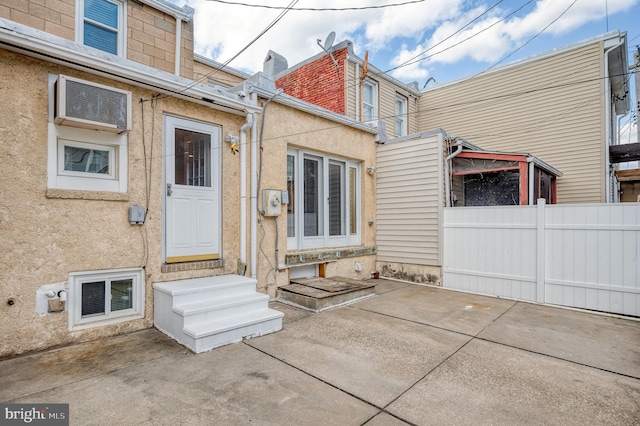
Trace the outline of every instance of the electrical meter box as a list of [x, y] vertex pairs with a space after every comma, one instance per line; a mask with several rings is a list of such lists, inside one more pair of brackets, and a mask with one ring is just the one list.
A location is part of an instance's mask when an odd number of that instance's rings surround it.
[[135, 205], [137, 206], [130, 206], [128, 210], [129, 222], [133, 225], [140, 225], [144, 224], [145, 216], [145, 212], [143, 207]]
[[269, 217], [279, 216], [281, 214], [282, 196], [282, 191], [278, 190], [270, 190], [268, 189], [263, 191], [263, 195], [262, 199], [263, 203], [263, 207], [262, 211], [264, 216]]

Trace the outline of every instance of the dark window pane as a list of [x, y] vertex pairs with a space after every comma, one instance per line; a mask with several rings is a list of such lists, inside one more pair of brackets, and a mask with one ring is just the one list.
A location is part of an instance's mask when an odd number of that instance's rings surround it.
[[319, 202], [319, 179], [320, 167], [318, 161], [310, 159], [304, 159], [304, 186], [303, 190], [304, 194], [304, 236], [319, 236], [320, 207]]
[[338, 164], [329, 164], [329, 235], [343, 235], [343, 220], [342, 197], [342, 167]]
[[131, 309], [133, 305], [132, 306], [133, 292], [133, 279], [125, 279], [123, 280], [115, 280], [111, 282], [111, 311], [115, 311], [127, 309]]
[[82, 317], [100, 314], [105, 314], [105, 281], [99, 281], [97, 282], [88, 282], [82, 283], [82, 302], [81, 315]]

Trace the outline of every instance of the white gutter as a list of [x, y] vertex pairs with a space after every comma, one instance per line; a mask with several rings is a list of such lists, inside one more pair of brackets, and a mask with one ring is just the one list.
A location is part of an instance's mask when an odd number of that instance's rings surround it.
[[246, 123], [240, 128], [240, 145], [239, 150], [240, 160], [239, 158], [240, 166], [240, 244], [240, 261], [246, 264], [247, 258], [247, 195], [246, 176], [247, 172], [246, 167], [246, 131], [253, 127], [255, 120], [254, 114], [248, 114]]
[[180, 55], [181, 49], [181, 40], [182, 24], [182, 20], [176, 17], [176, 39], [175, 46], [176, 44], [175, 57], [175, 64], [174, 71], [175, 75], [180, 76], [181, 54]]
[[194, 9], [185, 5], [182, 9], [175, 5], [166, 1], [160, 0], [136, 0], [139, 2], [147, 5], [155, 9], [165, 13], [177, 19], [180, 19], [186, 21], [191, 21], [193, 18]]
[[604, 65], [605, 79], [604, 78], [605, 86], [605, 131], [606, 135], [605, 154], [605, 203], [609, 203], [612, 202], [611, 197], [612, 196], [611, 191], [612, 179], [610, 163], [609, 147], [613, 144], [611, 142], [612, 124], [611, 85], [608, 66], [609, 66], [609, 54], [614, 50], [624, 44], [624, 38], [623, 40], [606, 50], [604, 56], [605, 61]]
[[166, 72], [61, 38], [43, 32], [0, 17], [0, 47], [25, 55], [105, 77], [125, 83], [145, 88], [233, 114], [244, 115], [250, 112], [259, 112], [261, 108], [244, 103], [239, 96], [221, 88], [215, 88], [200, 84], [194, 84], [193, 80], [186, 79]]

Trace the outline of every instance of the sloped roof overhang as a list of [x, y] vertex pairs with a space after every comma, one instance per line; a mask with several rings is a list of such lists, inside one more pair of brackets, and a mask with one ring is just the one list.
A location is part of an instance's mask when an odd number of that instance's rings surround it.
[[237, 94], [232, 93], [221, 87], [212, 87], [117, 56], [82, 45], [0, 17], [0, 47], [15, 52], [43, 60], [148, 89], [236, 115], [259, 112], [261, 108], [244, 100]]

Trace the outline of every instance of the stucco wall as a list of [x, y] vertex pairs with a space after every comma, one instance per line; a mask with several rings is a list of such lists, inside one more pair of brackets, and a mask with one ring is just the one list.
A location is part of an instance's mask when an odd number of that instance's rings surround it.
[[[273, 100], [267, 107], [264, 130], [263, 151], [262, 189], [276, 189], [287, 190], [287, 147], [307, 149], [322, 154], [328, 154], [343, 158], [360, 162], [361, 195], [361, 246], [375, 246], [375, 177], [366, 172], [367, 167], [375, 165], [375, 148], [374, 135], [290, 108]], [[258, 287], [273, 297], [277, 287], [288, 284], [288, 272], [286, 268], [276, 272], [272, 269], [275, 265], [275, 224], [273, 218], [265, 218], [259, 227], [258, 238], [260, 245], [258, 252]], [[370, 273], [375, 267], [375, 255], [363, 257], [341, 259], [328, 265], [328, 275], [340, 275], [358, 279], [370, 278]], [[279, 262], [284, 263], [286, 254], [292, 252], [287, 250], [287, 216], [286, 211], [278, 217], [279, 236], [278, 240]], [[354, 261], [359, 261], [362, 266], [362, 272], [355, 272]], [[258, 201], [258, 206], [262, 205], [261, 197]], [[369, 221], [374, 222], [370, 227]], [[258, 121], [259, 129], [261, 117]]]
[[[162, 96], [157, 101], [140, 103], [139, 99], [149, 99], [154, 93], [131, 86], [0, 50], [0, 91], [3, 101], [0, 105], [0, 157], [4, 161], [0, 173], [0, 235], [2, 258], [0, 273], [0, 317], [2, 321], [3, 338], [0, 344], [0, 357], [61, 344], [150, 327], [153, 319], [152, 282], [235, 272], [235, 262], [238, 257], [238, 155], [233, 156], [222, 141], [222, 255], [225, 267], [162, 273], [162, 239], [163, 149], [162, 118], [164, 113], [190, 117], [221, 126], [223, 135], [227, 132], [237, 135], [245, 117], [219, 112], [207, 107]], [[80, 191], [47, 191], [47, 159], [48, 73], [68, 75], [132, 92], [132, 128], [128, 141], [128, 192], [115, 198], [111, 194], [95, 194], [89, 199]], [[43, 285], [66, 282], [70, 272], [99, 270], [126, 267], [146, 267], [146, 303], [145, 318], [116, 325], [69, 332], [66, 312], [39, 315], [36, 311], [36, 293]], [[144, 226], [129, 225], [127, 211], [130, 205], [146, 205], [145, 172], [150, 180], [149, 212]], [[147, 165], [145, 170], [143, 143], [146, 145]], [[8, 305], [8, 298], [13, 298], [16, 304]]]

